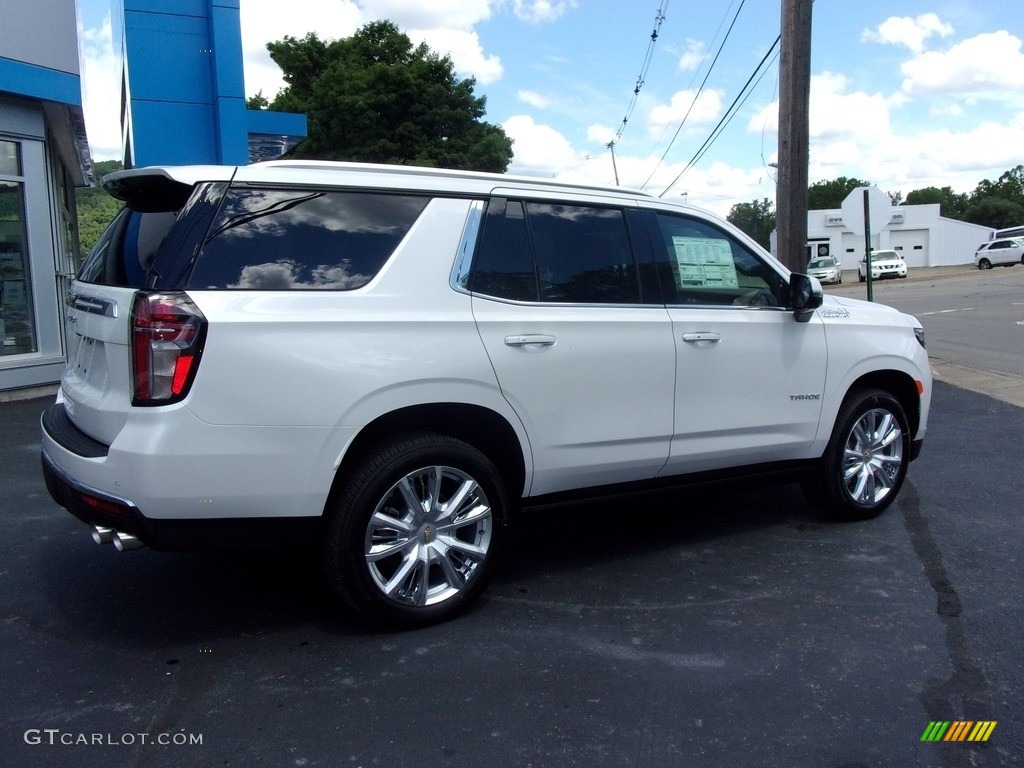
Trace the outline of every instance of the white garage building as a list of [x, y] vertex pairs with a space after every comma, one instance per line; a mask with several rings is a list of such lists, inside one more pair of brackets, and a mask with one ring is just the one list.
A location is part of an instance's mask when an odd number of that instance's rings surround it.
[[[939, 204], [892, 206], [887, 195], [869, 187], [873, 207], [880, 198], [887, 204], [881, 211], [872, 210], [872, 220], [883, 223], [878, 232], [872, 231], [871, 244], [873, 251], [892, 249], [900, 252], [909, 267], [932, 267], [971, 264], [977, 247], [992, 237], [995, 231], [990, 228], [942, 217]], [[831, 255], [837, 257], [846, 270], [854, 269], [864, 255], [865, 246], [863, 208], [864, 187], [850, 192], [841, 209], [808, 211], [808, 257]], [[777, 249], [775, 232], [771, 243], [773, 252]]]

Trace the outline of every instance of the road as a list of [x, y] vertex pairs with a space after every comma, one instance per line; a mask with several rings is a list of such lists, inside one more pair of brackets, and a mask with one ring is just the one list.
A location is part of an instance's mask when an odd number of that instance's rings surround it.
[[[909, 279], [876, 281], [873, 287], [874, 300], [916, 316], [925, 328], [929, 354], [938, 379], [1024, 407], [1024, 266], [986, 270], [966, 269], [912, 270]], [[861, 298], [866, 297], [866, 285], [849, 281], [849, 272], [843, 285], [826, 287], [826, 293]]]
[[[928, 439], [899, 501], [876, 521], [839, 525], [822, 520], [793, 485], [762, 488], [742, 485], [634, 496], [531, 512], [517, 519], [507, 559], [491, 589], [470, 614], [441, 626], [405, 633], [372, 633], [341, 609], [319, 578], [308, 553], [123, 553], [93, 544], [86, 528], [48, 500], [38, 469], [38, 417], [49, 399], [0, 405], [5, 440], [0, 443], [0, 680], [0, 766], [107, 768], [155, 766], [329, 766], [543, 768], [777, 767], [802, 768], [1009, 766], [1024, 765], [1024, 674], [1020, 618], [1024, 613], [1024, 516], [1020, 515], [1019, 437], [1024, 431], [1024, 410], [938, 382]], [[997, 721], [986, 743], [921, 743], [924, 730], [935, 720]]]

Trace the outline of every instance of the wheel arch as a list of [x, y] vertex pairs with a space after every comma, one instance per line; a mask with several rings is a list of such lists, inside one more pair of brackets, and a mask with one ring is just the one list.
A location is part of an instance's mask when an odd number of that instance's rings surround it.
[[921, 401], [916, 384], [912, 376], [904, 372], [896, 370], [880, 370], [870, 372], [861, 376], [853, 382], [847, 391], [847, 396], [856, 389], [871, 388], [877, 388], [889, 393], [899, 401], [908, 420], [911, 438], [917, 434], [921, 423]]
[[484, 454], [494, 463], [504, 482], [509, 496], [514, 502], [521, 498], [525, 490], [526, 474], [526, 460], [523, 448], [515, 430], [505, 417], [483, 406], [463, 403], [442, 402], [407, 406], [379, 416], [362, 428], [347, 449], [332, 484], [331, 495], [336, 493], [351, 465], [361, 459], [369, 448], [399, 433], [414, 432], [434, 432], [455, 438], [471, 445]]

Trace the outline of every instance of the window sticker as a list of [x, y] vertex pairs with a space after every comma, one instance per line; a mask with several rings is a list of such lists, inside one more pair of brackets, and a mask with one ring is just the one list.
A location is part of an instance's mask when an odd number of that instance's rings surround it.
[[727, 240], [708, 238], [696, 238], [680, 236], [673, 236], [673, 243], [678, 270], [679, 287], [738, 288], [738, 281], [730, 244]]

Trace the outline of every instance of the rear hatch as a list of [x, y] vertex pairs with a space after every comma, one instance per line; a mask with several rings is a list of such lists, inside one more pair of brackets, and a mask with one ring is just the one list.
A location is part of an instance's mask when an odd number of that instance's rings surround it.
[[94, 439], [109, 445], [123, 427], [132, 406], [131, 318], [133, 301], [137, 290], [145, 286], [150, 266], [173, 223], [177, 212], [187, 202], [195, 184], [204, 179], [226, 179], [233, 169], [216, 167], [142, 169], [120, 172], [104, 178], [103, 185], [106, 190], [126, 203], [89, 254], [68, 293], [66, 310], [68, 349], [68, 364], [60, 386], [66, 410], [74, 425]]

